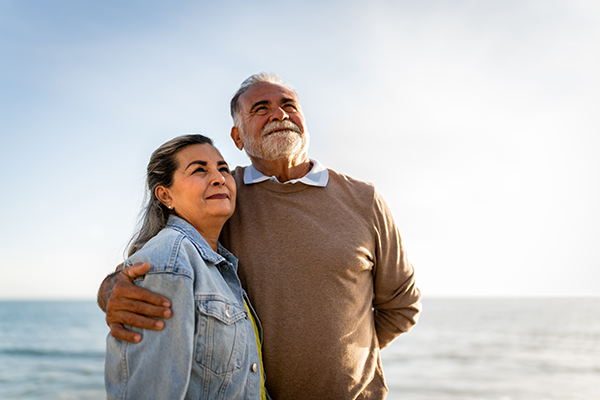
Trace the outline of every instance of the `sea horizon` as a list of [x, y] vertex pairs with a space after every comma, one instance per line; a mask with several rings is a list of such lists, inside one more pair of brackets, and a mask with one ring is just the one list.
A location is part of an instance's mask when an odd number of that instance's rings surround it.
[[[389, 389], [388, 400], [599, 400], [600, 387], [600, 296], [504, 297], [427, 297], [423, 299], [424, 310], [419, 322], [411, 332], [402, 335], [381, 353], [384, 372]], [[0, 307], [0, 398], [7, 400], [104, 399], [104, 365], [105, 340], [109, 331], [102, 312], [93, 299], [1, 299]]]
[[[600, 298], [600, 293], [596, 294], [519, 294], [515, 295], [501, 294], [493, 294], [489, 295], [473, 294], [466, 295], [460, 294], [423, 295], [423, 299], [431, 299], [435, 300], [442, 299], [515, 299], [528, 299], [561, 298]], [[47, 302], [55, 301], [60, 302], [65, 301], [79, 301], [83, 302], [90, 301], [96, 302], [98, 300], [94, 297], [13, 297], [0, 298], [0, 302], [21, 301], [32, 301]]]

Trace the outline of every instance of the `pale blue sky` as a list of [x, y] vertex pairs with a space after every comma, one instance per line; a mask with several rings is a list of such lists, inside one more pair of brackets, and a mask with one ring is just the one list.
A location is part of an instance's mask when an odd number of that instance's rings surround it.
[[145, 166], [153, 149], [178, 134], [197, 132], [211, 136], [232, 166], [249, 162], [231, 143], [228, 101], [239, 85], [250, 74], [262, 71], [278, 72], [298, 90], [311, 136], [310, 156], [341, 172], [375, 183], [391, 206], [417, 272], [418, 284], [428, 296], [600, 295], [597, 249], [600, 241], [600, 117], [600, 5], [594, 1], [306, 1], [302, 3], [223, 1], [213, 4], [195, 1], [0, 1], [0, 167], [4, 178], [0, 200], [0, 298], [92, 298], [102, 278], [118, 264], [135, 224], [142, 199]]

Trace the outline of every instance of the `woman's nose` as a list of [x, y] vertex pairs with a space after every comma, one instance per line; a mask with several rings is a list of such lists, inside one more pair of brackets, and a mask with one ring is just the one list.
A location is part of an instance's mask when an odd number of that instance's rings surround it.
[[213, 174], [212, 183], [213, 186], [220, 186], [225, 184], [225, 177], [219, 172], [215, 172], [217, 173]]

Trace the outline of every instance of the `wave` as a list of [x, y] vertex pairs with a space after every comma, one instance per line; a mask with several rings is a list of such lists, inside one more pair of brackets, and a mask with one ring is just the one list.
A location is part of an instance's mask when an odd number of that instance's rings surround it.
[[12, 349], [1, 349], [0, 354], [16, 356], [46, 357], [55, 358], [57, 357], [62, 358], [105, 358], [105, 352], [95, 351], [70, 351], [51, 349], [40, 349], [18, 348], [14, 348]]

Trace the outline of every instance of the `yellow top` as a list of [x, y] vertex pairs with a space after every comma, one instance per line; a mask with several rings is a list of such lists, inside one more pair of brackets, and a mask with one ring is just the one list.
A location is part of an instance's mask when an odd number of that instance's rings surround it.
[[262, 358], [262, 353], [260, 340], [258, 328], [257, 324], [252, 312], [251, 312], [245, 299], [244, 300], [244, 304], [247, 311], [249, 315], [254, 328], [255, 335], [260, 363], [260, 367], [261, 389], [261, 400], [267, 400], [266, 396], [266, 392], [264, 384], [264, 374]]

